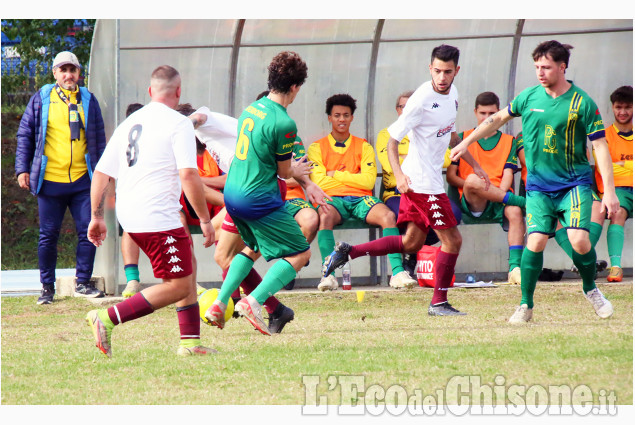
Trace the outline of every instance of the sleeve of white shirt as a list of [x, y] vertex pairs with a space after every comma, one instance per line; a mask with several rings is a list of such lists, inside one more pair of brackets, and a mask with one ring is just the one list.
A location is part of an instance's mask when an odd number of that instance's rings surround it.
[[195, 136], [193, 126], [189, 119], [185, 118], [177, 126], [172, 136], [172, 145], [177, 169], [190, 168], [197, 169]]
[[415, 97], [414, 93], [413, 96], [409, 99], [403, 112], [399, 117], [398, 120], [388, 127], [388, 131], [391, 137], [396, 140], [401, 140], [415, 127], [421, 122], [422, 116], [422, 108], [423, 102]]
[[119, 155], [118, 148], [117, 137], [119, 133], [116, 130], [115, 132], [107, 144], [104, 151], [97, 164], [95, 168], [96, 171], [99, 171], [113, 178], [117, 179], [118, 175], [119, 167]]
[[208, 107], [201, 107], [195, 112], [205, 114], [207, 118], [206, 122], [196, 129], [195, 133], [201, 141], [213, 140], [221, 142], [227, 140], [235, 142], [237, 135], [237, 121], [235, 118], [219, 113], [211, 112]]

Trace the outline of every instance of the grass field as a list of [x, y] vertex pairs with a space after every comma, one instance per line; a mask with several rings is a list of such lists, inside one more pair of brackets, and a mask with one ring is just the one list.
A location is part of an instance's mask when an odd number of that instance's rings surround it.
[[93, 304], [83, 299], [63, 298], [48, 306], [35, 306], [35, 297], [2, 298], [2, 404], [305, 404], [304, 375], [319, 376], [318, 394], [328, 396], [328, 404], [340, 404], [340, 387], [328, 388], [329, 375], [362, 375], [367, 388], [375, 383], [387, 388], [397, 383], [410, 392], [419, 388], [425, 396], [445, 387], [455, 375], [479, 375], [483, 384], [492, 384], [497, 376], [504, 376], [505, 385], [587, 385], [592, 389], [596, 404], [599, 390], [614, 391], [618, 404], [633, 404], [633, 311], [632, 280], [627, 284], [599, 285], [615, 307], [615, 315], [607, 321], [599, 319], [581, 293], [580, 282], [540, 283], [537, 289], [533, 324], [514, 328], [506, 323], [519, 299], [520, 287], [501, 287], [490, 289], [451, 289], [450, 300], [469, 316], [450, 318], [429, 317], [426, 309], [433, 291], [422, 289], [407, 291], [367, 291], [363, 304], [357, 304], [355, 291], [330, 293], [281, 292], [280, 299], [295, 310], [296, 317], [279, 336], [263, 337], [243, 319], [231, 320], [223, 331], [202, 325], [202, 340], [220, 352], [212, 357], [177, 358], [178, 328], [173, 305], [144, 318], [118, 327], [113, 332], [113, 357], [109, 360], [96, 349], [84, 317]]

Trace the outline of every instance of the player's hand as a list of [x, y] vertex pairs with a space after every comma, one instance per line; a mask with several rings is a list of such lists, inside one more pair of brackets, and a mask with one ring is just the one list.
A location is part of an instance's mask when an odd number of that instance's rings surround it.
[[23, 173], [22, 173], [17, 176], [17, 180], [20, 187], [21, 188], [29, 190], [30, 188], [30, 184], [29, 182], [30, 174], [25, 172]]
[[103, 218], [92, 218], [89, 224], [87, 232], [87, 237], [96, 247], [100, 247], [105, 239], [107, 234], [107, 227], [105, 222]]
[[326, 203], [327, 200], [332, 202], [332, 198], [327, 195], [317, 184], [311, 182], [305, 189], [308, 201], [312, 204], [317, 204], [322, 207], [327, 211], [330, 209], [330, 205]]
[[193, 113], [193, 114], [189, 116], [189, 117], [193, 124], [195, 129], [199, 128], [199, 127], [205, 123], [207, 119], [207, 115], [202, 113]]
[[489, 189], [491, 182], [487, 173], [483, 170], [481, 166], [477, 164], [476, 163], [474, 168], [473, 166], [474, 173], [485, 182], [485, 192]]
[[460, 144], [451, 149], [450, 156], [450, 160], [454, 162], [459, 160], [458, 159], [467, 151], [467, 147], [465, 147], [463, 143], [460, 143]]
[[210, 247], [213, 243], [215, 239], [215, 232], [210, 219], [207, 223], [203, 223], [201, 220], [200, 227], [204, 238], [203, 245], [206, 248]]
[[399, 192], [403, 194], [409, 192], [413, 192], [412, 188], [410, 186], [411, 182], [410, 178], [406, 175], [405, 174], [401, 174], [397, 177], [396, 175], [397, 190], [398, 188]]
[[620, 207], [619, 200], [616, 195], [614, 191], [606, 190], [602, 199], [601, 204], [601, 208], [600, 212], [603, 213], [606, 211], [608, 219], [611, 219], [618, 212]]
[[293, 158], [291, 162], [291, 167], [292, 177], [300, 177], [305, 176], [311, 174], [311, 170], [313, 163], [312, 161], [308, 161], [308, 156], [304, 154], [304, 156], [298, 159]]

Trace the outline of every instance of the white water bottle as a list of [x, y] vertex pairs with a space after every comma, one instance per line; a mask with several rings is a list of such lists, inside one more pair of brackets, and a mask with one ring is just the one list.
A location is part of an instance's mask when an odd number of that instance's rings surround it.
[[342, 289], [345, 290], [350, 290], [352, 289], [351, 280], [351, 270], [349, 262], [348, 262], [343, 266], [342, 273]]

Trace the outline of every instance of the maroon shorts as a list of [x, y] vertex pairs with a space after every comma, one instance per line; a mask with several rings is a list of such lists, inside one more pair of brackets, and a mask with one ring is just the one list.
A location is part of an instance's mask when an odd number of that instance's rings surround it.
[[452, 210], [450, 201], [445, 193], [433, 195], [410, 192], [401, 195], [398, 219], [396, 224], [400, 225], [411, 221], [424, 231], [428, 232], [430, 228], [435, 229], [445, 229], [455, 227], [457, 223]]
[[192, 274], [192, 254], [191, 241], [183, 227], [171, 230], [158, 232], [128, 233], [131, 237], [148, 257], [150, 259], [155, 277], [165, 279], [171, 279], [184, 277]]

